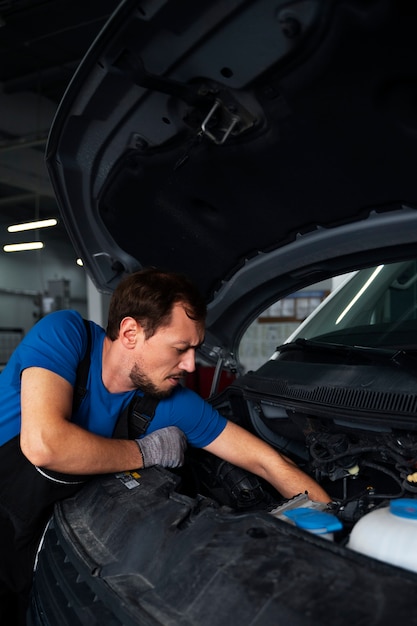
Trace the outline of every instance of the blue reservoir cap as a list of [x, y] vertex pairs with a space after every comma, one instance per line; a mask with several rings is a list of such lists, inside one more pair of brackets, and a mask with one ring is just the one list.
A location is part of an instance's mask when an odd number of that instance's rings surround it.
[[409, 498], [402, 498], [395, 500], [390, 501], [390, 512], [400, 517], [406, 518], [413, 519], [417, 520], [417, 500]]
[[292, 519], [296, 526], [310, 531], [316, 534], [324, 534], [336, 531], [342, 529], [342, 525], [338, 518], [329, 513], [308, 508], [299, 507], [301, 508], [291, 509], [285, 512], [284, 515], [289, 518]]

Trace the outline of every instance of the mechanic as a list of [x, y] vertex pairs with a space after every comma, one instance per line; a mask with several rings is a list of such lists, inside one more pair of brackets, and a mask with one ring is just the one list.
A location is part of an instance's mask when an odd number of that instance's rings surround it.
[[[204, 449], [269, 481], [285, 499], [307, 491], [311, 500], [329, 502], [329, 496], [312, 478], [267, 444], [239, 426], [227, 420], [194, 392], [181, 384], [186, 374], [194, 371], [196, 350], [204, 340], [205, 302], [193, 284], [183, 276], [154, 269], [145, 269], [130, 275], [120, 282], [111, 299], [106, 331], [90, 321], [91, 340], [87, 392], [78, 407], [74, 409], [74, 391], [78, 366], [89, 346], [84, 320], [77, 311], [65, 310], [51, 313], [36, 323], [14, 352], [0, 378], [1, 405], [0, 430], [0, 624], [24, 624], [36, 549], [55, 502], [74, 493], [88, 476], [153, 466], [177, 467], [183, 464], [186, 444]], [[116, 422], [134, 396], [143, 394], [160, 399], [145, 434], [135, 439], [114, 438], [113, 434]]]

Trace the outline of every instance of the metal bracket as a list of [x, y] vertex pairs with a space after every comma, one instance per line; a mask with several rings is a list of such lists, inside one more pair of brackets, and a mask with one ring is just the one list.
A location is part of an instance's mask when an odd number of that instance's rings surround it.
[[[223, 145], [236, 126], [241, 120], [239, 116], [230, 112], [219, 99], [217, 99], [201, 125], [201, 129], [202, 133], [218, 145]], [[221, 128], [219, 128], [219, 137], [213, 134], [208, 128], [209, 123], [218, 111], [220, 111], [224, 119]]]

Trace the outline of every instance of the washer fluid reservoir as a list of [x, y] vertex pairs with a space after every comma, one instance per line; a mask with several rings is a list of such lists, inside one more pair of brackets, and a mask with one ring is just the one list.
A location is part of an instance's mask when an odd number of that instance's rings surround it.
[[389, 506], [376, 509], [367, 514], [356, 523], [351, 532], [348, 544], [349, 548], [380, 560], [412, 571], [417, 572], [417, 500], [404, 498], [391, 501]]

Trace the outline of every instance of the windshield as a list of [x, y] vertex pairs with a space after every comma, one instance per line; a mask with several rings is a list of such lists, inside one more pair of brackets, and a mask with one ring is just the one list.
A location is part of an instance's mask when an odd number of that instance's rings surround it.
[[306, 320], [288, 340], [292, 341], [302, 338], [328, 343], [341, 344], [351, 346], [362, 346], [399, 349], [417, 349], [417, 260], [379, 266], [360, 270], [337, 291], [328, 298], [320, 309]]

